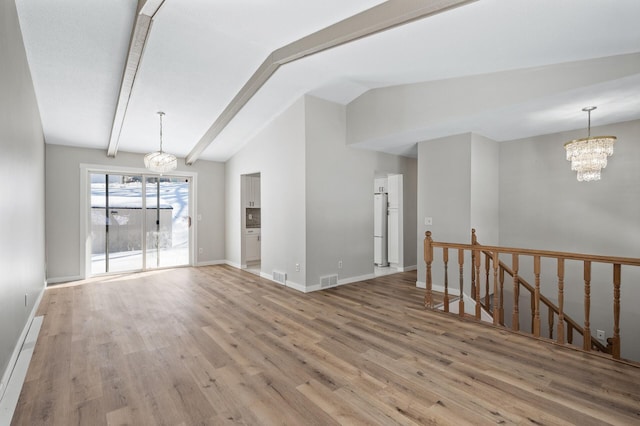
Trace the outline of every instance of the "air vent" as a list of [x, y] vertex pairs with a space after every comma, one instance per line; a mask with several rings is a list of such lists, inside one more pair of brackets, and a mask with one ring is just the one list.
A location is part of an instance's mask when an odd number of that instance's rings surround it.
[[321, 288], [331, 287], [332, 286], [336, 286], [338, 283], [338, 275], [330, 275], [326, 276], [320, 277], [320, 284]]
[[284, 272], [274, 270], [273, 273], [273, 280], [283, 285], [286, 285], [286, 273]]

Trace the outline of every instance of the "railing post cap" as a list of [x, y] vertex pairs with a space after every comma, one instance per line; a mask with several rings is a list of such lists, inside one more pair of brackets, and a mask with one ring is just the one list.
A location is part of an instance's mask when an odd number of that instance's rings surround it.
[[431, 231], [426, 231], [425, 233], [425, 237], [429, 238], [429, 236], [430, 238], [432, 234]]

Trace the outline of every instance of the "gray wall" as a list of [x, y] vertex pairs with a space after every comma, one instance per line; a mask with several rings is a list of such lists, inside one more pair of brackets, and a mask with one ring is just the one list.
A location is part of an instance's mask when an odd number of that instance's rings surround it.
[[[609, 158], [609, 163], [602, 173], [602, 180], [594, 182], [578, 182], [569, 162], [565, 160], [564, 142], [585, 136], [585, 130], [566, 132], [500, 143], [500, 245], [640, 258], [640, 121], [631, 121], [592, 128], [592, 135], [617, 135], [614, 155]], [[623, 355], [640, 361], [640, 311], [637, 304], [640, 299], [640, 271], [635, 268], [623, 268], [622, 278], [621, 329]], [[612, 336], [612, 281], [611, 268], [594, 269], [592, 288], [591, 327], [594, 334], [596, 329], [606, 330], [607, 336]], [[583, 285], [580, 265], [568, 264], [565, 291], [566, 310], [580, 323], [583, 319]], [[543, 263], [543, 293], [552, 299], [557, 300], [555, 264]], [[511, 312], [511, 294], [509, 294], [507, 312]], [[531, 270], [528, 264], [523, 267]]]
[[[241, 212], [241, 175], [261, 172], [261, 268], [262, 274], [270, 276], [273, 270], [287, 272], [288, 285], [304, 292], [318, 288], [320, 275], [339, 274], [340, 280], [373, 275], [373, 182], [376, 172], [404, 174], [405, 213], [405, 266], [416, 265], [415, 248], [416, 243], [415, 220], [417, 163], [414, 159], [348, 148], [346, 144], [346, 112], [344, 106], [307, 96], [298, 100], [264, 129], [244, 148], [226, 163], [226, 211], [227, 235], [226, 244], [227, 262], [238, 267], [242, 262]], [[343, 260], [343, 270], [338, 270], [338, 260]], [[296, 264], [300, 264], [300, 271], [296, 271]]]
[[[417, 243], [418, 263], [418, 281], [424, 283], [426, 270], [425, 266], [423, 245], [425, 232], [429, 229], [433, 234], [433, 240], [465, 243], [469, 242], [471, 221], [470, 213], [471, 205], [471, 134], [464, 134], [418, 143], [418, 193], [417, 226], [420, 236]], [[431, 216], [433, 222], [432, 226], [425, 225], [424, 219]], [[434, 283], [442, 284], [441, 280], [434, 275]]]
[[[103, 150], [46, 145], [46, 250], [49, 264], [47, 275], [50, 281], [61, 281], [81, 278], [84, 272], [82, 268], [80, 236], [80, 222], [81, 164], [100, 165], [106, 167], [122, 167], [136, 169], [143, 169], [143, 155], [121, 152], [114, 158], [108, 158]], [[187, 166], [179, 158], [177, 172], [184, 171], [197, 173], [197, 184], [196, 203], [198, 211], [194, 216], [194, 221], [198, 213], [202, 215], [202, 220], [197, 222], [197, 238], [198, 247], [204, 249], [202, 254], [195, 254], [197, 264], [203, 264], [224, 261], [224, 249], [225, 231], [224, 216], [225, 164], [202, 160], [191, 166]]]
[[480, 234], [482, 244], [489, 245], [497, 245], [499, 241], [499, 228], [500, 224], [499, 215], [499, 165], [499, 154], [500, 144], [488, 138], [475, 134], [471, 134], [471, 182], [470, 227], [476, 229]]
[[[306, 266], [305, 203], [305, 165], [304, 100], [301, 98], [270, 123], [241, 150], [226, 163], [226, 258], [229, 263], [237, 267], [241, 266], [243, 240], [241, 222], [242, 213], [241, 204], [241, 175], [261, 172], [261, 271], [270, 276], [273, 270], [286, 272], [291, 285], [300, 289], [304, 288]], [[295, 271], [295, 264], [300, 264], [301, 271]]]
[[[2, 150], [0, 157], [0, 272], [0, 387], [0, 396], [8, 378], [4, 374], [10, 370], [13, 353], [36, 301], [43, 290], [45, 282], [44, 177], [44, 142], [39, 113], [19, 25], [14, 0], [1, 0], [0, 5], [0, 86], [0, 143]], [[25, 294], [29, 294], [27, 306], [25, 306]]]
[[[418, 285], [423, 286], [426, 281], [426, 266], [423, 259], [424, 232], [430, 230], [435, 241], [470, 243], [471, 229], [475, 227], [485, 244], [497, 244], [499, 240], [499, 143], [476, 134], [467, 133], [418, 143], [418, 227], [421, 231], [417, 249], [420, 259], [418, 263]], [[444, 274], [442, 266], [442, 251], [437, 249], [434, 253], [434, 267], [432, 271], [433, 288], [444, 286]], [[470, 293], [470, 262], [465, 265], [465, 292]], [[449, 269], [457, 271], [457, 254], [449, 253]], [[450, 273], [450, 287], [455, 293], [459, 288], [458, 278]], [[431, 226], [425, 225], [425, 217], [431, 217], [434, 222]]]
[[509, 111], [523, 102], [554, 95], [560, 92], [579, 89], [614, 79], [637, 75], [640, 53], [558, 64], [553, 66], [514, 70], [379, 88], [367, 91], [348, 105], [347, 143], [356, 145], [364, 142], [382, 147], [390, 143], [404, 142], [409, 143], [422, 140], [429, 140], [449, 135], [463, 123], [470, 129], [480, 133], [490, 134], [494, 129], [486, 111], [502, 110], [508, 115]]
[[[306, 183], [307, 287], [312, 288], [320, 284], [319, 277], [338, 273], [339, 280], [353, 279], [373, 274], [373, 184], [375, 175], [391, 173], [403, 174], [404, 212], [404, 257], [403, 268], [416, 266], [415, 248], [416, 240], [415, 222], [416, 176], [417, 164], [416, 159], [351, 148], [346, 145], [346, 107], [310, 96], [306, 96]], [[343, 269], [338, 269], [338, 260], [343, 260]]]

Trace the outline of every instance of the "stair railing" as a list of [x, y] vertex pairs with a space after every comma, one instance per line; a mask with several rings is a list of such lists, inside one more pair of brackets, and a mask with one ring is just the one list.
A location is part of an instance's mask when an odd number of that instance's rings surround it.
[[[434, 261], [434, 250], [441, 249], [444, 268], [445, 311], [448, 311], [448, 258], [449, 250], [456, 251], [459, 265], [459, 315], [464, 316], [464, 273], [465, 253], [471, 254], [471, 296], [475, 304], [475, 318], [480, 321], [482, 308], [492, 315], [494, 325], [504, 325], [504, 295], [505, 275], [512, 277], [513, 288], [513, 307], [511, 328], [515, 331], [520, 331], [519, 319], [520, 288], [524, 288], [531, 296], [531, 335], [541, 339], [541, 305], [546, 305], [548, 312], [549, 338], [553, 340], [553, 331], [556, 331], [554, 340], [558, 343], [564, 345], [573, 343], [574, 331], [583, 336], [583, 351], [595, 350], [610, 353], [614, 359], [620, 359], [621, 338], [620, 333], [620, 305], [621, 265], [640, 266], [640, 258], [613, 257], [562, 252], [480, 245], [472, 229], [472, 244], [465, 244], [434, 242], [430, 231], [425, 232], [424, 249], [424, 258], [426, 265], [426, 287], [424, 303], [427, 308], [434, 309], [433, 294], [432, 269]], [[613, 337], [608, 339], [608, 348], [591, 336], [590, 321], [591, 297], [591, 271], [593, 263], [612, 265], [613, 304]], [[581, 326], [564, 312], [564, 296], [565, 264], [568, 260], [581, 262], [583, 267], [584, 293], [584, 325]], [[554, 259], [556, 264], [558, 300], [557, 305], [540, 293], [541, 259]], [[520, 258], [531, 258], [533, 262], [534, 285], [528, 283], [519, 273]], [[485, 295], [481, 298], [481, 256], [485, 255]], [[505, 258], [511, 256], [511, 267], [499, 260], [501, 255]], [[558, 317], [557, 325], [553, 320]], [[490, 288], [493, 283], [493, 294]]]

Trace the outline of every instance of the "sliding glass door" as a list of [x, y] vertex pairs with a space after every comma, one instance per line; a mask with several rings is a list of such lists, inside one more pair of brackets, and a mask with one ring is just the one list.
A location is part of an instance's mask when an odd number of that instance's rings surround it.
[[145, 270], [164, 267], [188, 265], [190, 261], [190, 224], [189, 202], [191, 194], [191, 179], [186, 177], [172, 177], [97, 173], [90, 173], [91, 189], [90, 205], [91, 215], [91, 275], [99, 274]]
[[146, 268], [156, 268], [185, 265], [189, 263], [189, 249], [190, 245], [189, 230], [191, 223], [189, 212], [189, 203], [190, 183], [188, 178], [180, 177], [157, 177], [147, 176], [146, 181], [146, 207], [145, 211], [146, 223], [145, 233], [146, 241]]

